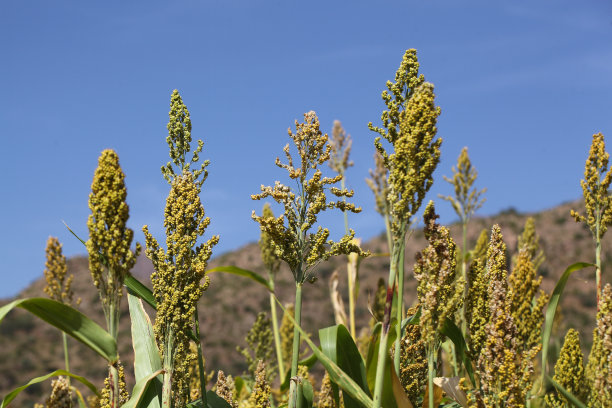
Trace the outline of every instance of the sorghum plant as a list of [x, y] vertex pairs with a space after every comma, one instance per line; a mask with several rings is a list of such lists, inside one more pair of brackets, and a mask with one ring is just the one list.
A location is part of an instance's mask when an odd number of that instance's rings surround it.
[[[339, 120], [335, 120], [332, 129], [332, 136], [329, 142], [331, 148], [331, 152], [329, 162], [329, 167], [343, 177], [340, 180], [342, 190], [346, 189], [346, 170], [354, 164], [349, 158], [352, 145], [352, 140], [350, 134], [347, 135]], [[350, 255], [347, 261], [347, 275], [349, 306], [349, 326], [352, 337], [356, 340], [355, 315], [355, 304], [357, 296], [357, 290], [356, 286], [358, 270], [358, 254]], [[349, 234], [348, 213], [343, 210], [345, 230], [345, 234]], [[345, 196], [342, 201], [346, 201]], [[355, 244], [359, 245], [359, 241]]]
[[[570, 329], [567, 333], [556, 364], [554, 368], [555, 373], [553, 379], [572, 394], [581, 400], [584, 400], [588, 390], [585, 374], [584, 362], [580, 342], [579, 334], [575, 329]], [[547, 395], [545, 398], [548, 406], [558, 408], [563, 408], [572, 406], [563, 395], [556, 393]]]
[[[208, 286], [208, 279], [205, 275], [207, 262], [211, 255], [213, 246], [218, 243], [219, 237], [214, 236], [204, 243], [197, 244], [199, 237], [203, 236], [211, 220], [205, 214], [200, 198], [201, 186], [207, 175], [205, 161], [199, 170], [191, 172], [189, 165], [196, 162], [203, 143], [198, 140], [198, 146], [190, 162], [186, 162], [186, 154], [189, 150], [191, 125], [188, 112], [177, 91], [173, 91], [171, 103], [168, 144], [170, 148], [170, 156], [173, 161], [161, 169], [171, 188], [166, 203], [164, 224], [166, 232], [166, 249], [161, 248], [157, 241], [150, 233], [147, 225], [143, 227], [147, 246], [146, 255], [153, 262], [154, 271], [151, 277], [153, 285], [153, 294], [157, 303], [157, 312], [154, 327], [157, 344], [164, 365], [162, 403], [164, 407], [181, 406], [189, 400], [189, 380], [187, 376], [192, 355], [189, 351], [189, 334], [194, 326], [198, 301]], [[197, 179], [203, 173], [202, 181]], [[174, 171], [172, 164], [179, 168]], [[201, 379], [205, 376], [200, 372]]]
[[[57, 238], [53, 237], [49, 237], [46, 247], [46, 260], [44, 274], [47, 284], [43, 291], [52, 299], [71, 306], [74, 294], [71, 285], [74, 277], [73, 275], [67, 276], [67, 268], [66, 259], [62, 252], [62, 246]], [[65, 362], [65, 369], [69, 372], [69, 359], [66, 332], [62, 332]], [[76, 303], [80, 303], [80, 298]], [[69, 379], [66, 380], [70, 383]]]
[[[268, 275], [268, 281], [272, 290], [269, 296], [272, 324], [279, 376], [282, 382], [285, 376], [285, 365], [281, 345], [280, 333], [279, 330], [276, 303], [273, 291], [275, 287], [275, 277], [280, 267], [280, 261], [275, 253], [273, 242], [266, 231], [262, 229], [260, 236], [259, 243], [262, 260]], [[262, 214], [263, 218], [274, 218], [273, 212], [269, 203], [265, 203], [263, 207]]]
[[[112, 150], [104, 150], [99, 158], [92, 185], [92, 191], [89, 197], [89, 207], [92, 212], [88, 219], [89, 238], [86, 244], [89, 255], [89, 265], [94, 283], [99, 292], [108, 330], [112, 337], [117, 341], [121, 297], [123, 284], [131, 269], [134, 265], [140, 249], [140, 245], [136, 243], [136, 250], [132, 251], [130, 247], [133, 237], [133, 231], [126, 226], [129, 215], [129, 207], [125, 201], [127, 193], [124, 181], [125, 176], [119, 165], [118, 155]], [[109, 380], [111, 387], [109, 402], [111, 408], [119, 407], [120, 395], [118, 361], [111, 363], [109, 367]]]
[[[467, 226], [471, 217], [483, 204], [485, 200], [482, 196], [486, 191], [486, 187], [480, 191], [473, 187], [477, 177], [477, 170], [473, 167], [469, 157], [467, 147], [463, 147], [457, 161], [457, 167], [452, 167], [453, 178], [444, 177], [444, 179], [454, 187], [455, 196], [439, 196], [450, 202], [457, 215], [459, 216], [462, 227], [461, 269], [463, 278], [465, 283], [463, 297], [467, 298], [468, 290], [470, 283], [467, 268], [468, 257], [467, 242]], [[464, 306], [461, 311], [461, 320], [462, 330], [465, 334], [467, 330], [466, 310], [467, 304], [464, 301]]]
[[[382, 114], [383, 127], [375, 127], [370, 123], [369, 128], [381, 135], [375, 139], [375, 146], [389, 172], [387, 202], [391, 229], [391, 258], [388, 285], [385, 317], [382, 328], [377, 372], [381, 376], [385, 369], [385, 356], [395, 282], [397, 277], [399, 298], [397, 313], [398, 321], [402, 321], [403, 297], [403, 257], [405, 245], [405, 238], [412, 219], [418, 210], [427, 192], [433, 183], [432, 175], [440, 159], [440, 147], [442, 140], [436, 137], [436, 122], [441, 110], [434, 103], [433, 85], [425, 82], [424, 76], [418, 73], [419, 66], [416, 55], [416, 51], [412, 49], [406, 51], [395, 77], [395, 83], [387, 82], [388, 91], [383, 91], [382, 96], [387, 108]], [[395, 370], [399, 373], [400, 346], [401, 332], [398, 324], [394, 361]], [[382, 377], [377, 378], [374, 395], [374, 404], [376, 408], [380, 407], [382, 388]], [[387, 152], [381, 143], [381, 137], [391, 144], [393, 151]]]
[[429, 407], [433, 408], [434, 398], [433, 380], [438, 353], [441, 343], [440, 330], [447, 318], [452, 318], [457, 310], [461, 307], [463, 290], [464, 285], [461, 277], [457, 278], [456, 257], [456, 246], [447, 228], [436, 223], [438, 217], [435, 213], [433, 201], [429, 201], [424, 213], [424, 234], [429, 244], [423, 251], [417, 254], [417, 261], [414, 267], [415, 277], [419, 283], [417, 290], [417, 294], [421, 309], [421, 315], [419, 325], [426, 350], [428, 365], [428, 385]]
[[602, 285], [601, 278], [601, 240], [607, 229], [608, 225], [612, 224], [612, 197], [609, 192], [612, 179], [612, 169], [608, 169], [609, 153], [605, 151], [605, 143], [603, 134], [598, 133], [593, 135], [593, 139], [585, 166], [584, 180], [581, 180], [582, 189], [585, 202], [586, 216], [572, 210], [571, 214], [577, 222], [584, 222], [589, 226], [596, 244], [596, 289], [598, 309]]
[[[290, 153], [290, 144], [286, 145], [284, 149], [287, 160], [285, 165], [278, 157], [275, 164], [289, 173], [289, 177], [296, 182], [296, 191], [277, 181], [273, 187], [261, 185], [261, 193], [250, 196], [255, 200], [271, 197], [284, 207], [284, 213], [277, 218], [258, 216], [253, 212], [252, 217], [269, 235], [274, 245], [276, 255], [288, 264], [296, 284], [295, 311], [295, 321], [298, 326], [301, 321], [302, 286], [305, 281], [314, 279], [313, 268], [320, 262], [334, 255], [345, 254], [353, 252], [362, 253], [360, 248], [353, 243], [354, 232], [345, 235], [337, 242], [329, 240], [329, 229], [319, 226], [315, 233], [309, 233], [316, 223], [319, 213], [327, 209], [337, 208], [343, 211], [359, 212], [360, 209], [345, 201], [327, 201], [326, 189], [339, 198], [352, 197], [354, 192], [332, 186], [343, 178], [340, 174], [332, 178], [324, 177], [318, 167], [329, 160], [331, 147], [328, 143], [328, 136], [320, 131], [319, 120], [313, 111], [305, 114], [303, 123], [296, 122], [296, 132], [287, 131], [299, 155], [299, 163], [295, 163]], [[295, 377], [297, 373], [300, 334], [296, 327], [294, 333], [291, 370], [291, 377]], [[291, 408], [298, 397], [295, 393], [295, 384], [292, 380], [289, 403]]]

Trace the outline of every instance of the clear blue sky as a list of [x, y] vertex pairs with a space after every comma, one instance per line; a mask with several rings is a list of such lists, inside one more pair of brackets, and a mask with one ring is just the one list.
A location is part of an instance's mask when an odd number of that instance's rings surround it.
[[[286, 129], [307, 110], [317, 111], [323, 128], [330, 131], [334, 119], [339, 119], [354, 139], [352, 158], [357, 164], [346, 174], [364, 213], [349, 218], [359, 237], [369, 238], [384, 230], [380, 217], [373, 211], [373, 198], [363, 180], [372, 164], [374, 134], [367, 129], [368, 121], [378, 123], [383, 106], [380, 95], [387, 80], [392, 79], [406, 48], [417, 48], [422, 72], [436, 87], [437, 103], [442, 109], [438, 134], [444, 139], [442, 157], [430, 198], [452, 192], [441, 176], [449, 174], [462, 147], [466, 145], [479, 174], [477, 186], [488, 188], [487, 201], [480, 214], [491, 214], [512, 206], [521, 211], [540, 211], [581, 195], [579, 184], [592, 134], [601, 131], [612, 141], [612, 3], [608, 1], [333, 1], [99, 1], [1, 1], [0, 6], [0, 125], [3, 185], [0, 207], [0, 297], [13, 295], [43, 274], [45, 241], [49, 235], [60, 237], [67, 255], [84, 254], [84, 248], [64, 229], [61, 219], [85, 237], [88, 193], [99, 153], [106, 148], [116, 149], [126, 175], [131, 226], [142, 243], [142, 224], [149, 224], [153, 233], [162, 240], [163, 207], [168, 190], [158, 168], [168, 160], [166, 140], [170, 92], [177, 87], [191, 112], [194, 138], [205, 140], [204, 157], [212, 161], [201, 198], [212, 221], [208, 231], [222, 236], [216, 255], [256, 240], [260, 231], [250, 217], [252, 208], [260, 211], [262, 203], [249, 200], [261, 185], [287, 178], [273, 163], [287, 141]], [[449, 205], [436, 198], [444, 223], [456, 220]], [[341, 214], [323, 220], [342, 229]]]

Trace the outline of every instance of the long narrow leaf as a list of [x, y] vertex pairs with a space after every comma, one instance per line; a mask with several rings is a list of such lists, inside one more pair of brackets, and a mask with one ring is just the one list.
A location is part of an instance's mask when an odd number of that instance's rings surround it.
[[586, 408], [588, 407], [584, 404], [562, 386], [558, 383], [552, 378], [548, 376], [547, 377], [547, 378], [550, 382], [570, 403], [579, 408]]
[[111, 364], [118, 360], [116, 343], [112, 336], [96, 323], [92, 320], [77, 310], [69, 306], [53, 300], [45, 298], [27, 298], [16, 300], [0, 308], [0, 322], [13, 309], [18, 307], [28, 311], [43, 320], [70, 335], [97, 353], [104, 358]]
[[[356, 382], [366, 394], [370, 395], [366, 377], [365, 366], [364, 362], [359, 351], [346, 327], [341, 325], [334, 326], [319, 330], [319, 336], [322, 352], [336, 364]], [[359, 407], [358, 401], [353, 400], [350, 396], [346, 395], [344, 398], [344, 404], [346, 408]]]
[[83, 377], [71, 373], [65, 370], [57, 370], [55, 371], [43, 376], [37, 377], [31, 380], [26, 384], [15, 389], [8, 393], [4, 398], [0, 406], [0, 408], [4, 408], [10, 404], [17, 396], [20, 393], [30, 386], [47, 380], [50, 378], [62, 375], [70, 377], [80, 382], [90, 389], [93, 393], [99, 396], [98, 390], [93, 384]]
[[151, 401], [147, 400], [150, 394], [146, 392], [150, 386], [152, 382], [159, 382], [159, 386], [161, 387], [161, 375], [163, 372], [163, 370], [158, 370], [140, 379], [134, 386], [131, 397], [121, 408], [135, 408], [148, 407]]
[[[375, 383], [377, 367], [380, 339], [380, 334], [382, 325], [379, 321], [375, 326], [372, 332], [366, 360], [366, 374], [368, 386], [372, 392], [375, 387]], [[396, 405], [395, 397], [393, 393], [393, 387], [391, 374], [391, 370], [385, 370], [384, 374], [381, 401], [382, 406], [386, 408], [394, 408]], [[388, 351], [393, 343], [394, 344], [397, 332], [395, 329], [390, 329], [388, 335], [386, 349]], [[393, 367], [393, 363], [388, 355], [387, 358], [386, 367]]]
[[[311, 355], [301, 360], [299, 360], [298, 365], [301, 366], [305, 366], [309, 368], [310, 368], [318, 361], [316, 355], [312, 354]], [[284, 392], [288, 390], [289, 388], [291, 375], [290, 371], [287, 371], [287, 372], [283, 381], [283, 382], [280, 387], [280, 391]]]
[[569, 278], [572, 273], [588, 267], [597, 267], [594, 265], [589, 263], [579, 262], [571, 265], [566, 269], [555, 286], [545, 313], [545, 323], [542, 338], [542, 369], [541, 386], [544, 387], [544, 382], [547, 372], [547, 362], [549, 346], [549, 341], [551, 336], [554, 319], [557, 307], [564, 289]]
[[150, 306], [157, 311], [157, 305], [155, 299], [151, 290], [136, 278], [130, 275], [124, 280], [124, 284], [126, 287], [129, 293], [145, 301]]
[[[128, 294], [128, 301], [131, 320], [132, 343], [134, 350], [134, 369], [136, 382], [161, 369], [162, 367], [159, 352], [155, 342], [155, 338], [152, 325], [150, 320], [144, 309], [142, 301], [135, 296]], [[147, 388], [145, 399], [150, 401], [148, 408], [159, 408], [162, 391], [161, 383], [155, 381]]]
[[[365, 408], [370, 408], [373, 403], [372, 399], [343, 371], [320, 350], [309, 338], [306, 332], [298, 325], [290, 314], [287, 315], [298, 330], [304, 340], [309, 345], [313, 352], [326, 369], [329, 375], [331, 381], [335, 382], [343, 391], [356, 400]], [[284, 310], [282, 305], [276, 298], [276, 300], [280, 307]]]
[[458, 360], [462, 361], [464, 366], [473, 385], [476, 384], [471, 360], [469, 357], [468, 348], [461, 331], [452, 320], [447, 318], [445, 321], [443, 326], [440, 330], [440, 332], [451, 340], [455, 346], [455, 352]]
[[269, 282], [264, 278], [260, 275], [255, 272], [234, 266], [220, 266], [207, 270], [206, 274], [219, 272], [232, 274], [248, 278], [264, 286], [268, 291], [273, 292], [273, 288]]

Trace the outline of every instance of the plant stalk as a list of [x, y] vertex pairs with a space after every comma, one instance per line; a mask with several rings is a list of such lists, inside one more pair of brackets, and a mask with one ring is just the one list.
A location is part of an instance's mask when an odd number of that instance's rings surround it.
[[400, 245], [393, 245], [388, 282], [384, 316], [382, 326], [379, 346], [377, 366], [374, 391], [373, 408], [381, 408], [384, 375], [386, 367], [387, 347], [387, 342], [391, 316], [392, 303], [394, 294], [395, 283], [395, 279], [397, 275], [398, 260], [401, 252]]
[[467, 303], [465, 300], [467, 299], [469, 288], [470, 283], [468, 279], [467, 268], [467, 262], [466, 258], [467, 254], [467, 223], [465, 220], [462, 224], [463, 235], [461, 255], [462, 263], [461, 265], [462, 269], [462, 275], [464, 279], [464, 284], [463, 299], [464, 299], [461, 318], [462, 332], [465, 337], [467, 334]]
[[300, 336], [298, 328], [301, 324], [302, 289], [302, 283], [298, 281], [296, 284], [296, 290], [294, 312], [294, 319], [295, 323], [294, 326], [293, 345], [291, 367], [291, 375], [292, 381], [290, 382], [292, 390], [290, 392], [289, 408], [297, 406], [297, 400], [300, 396], [298, 394], [295, 381], [294, 380], [297, 375], [298, 371]]
[[402, 333], [401, 332], [401, 322], [403, 318], [404, 308], [403, 300], [404, 278], [404, 265], [405, 243], [402, 239], [402, 245], [400, 251], [399, 262], [397, 270], [398, 272], [398, 300], [396, 314], [396, 332], [397, 336], [395, 341], [394, 354], [394, 367], [398, 377], [400, 374], [400, 354]]
[[194, 316], [195, 333], [198, 340], [197, 344], [198, 360], [199, 371], [200, 383], [200, 391], [202, 403], [204, 407], [207, 407], [206, 386], [206, 374], [204, 368], [203, 354], [202, 352], [200, 331], [199, 324], [198, 309], [196, 304]]
[[[118, 334], [118, 324], [119, 316], [118, 297], [115, 293], [115, 298], [110, 299], [109, 306], [108, 320], [107, 323], [110, 334], [117, 343]], [[109, 364], [109, 377], [111, 385], [110, 396], [110, 400], [111, 408], [119, 408], [119, 376], [115, 361], [115, 363]]]
[[271, 314], [272, 319], [273, 333], [277, 358], [277, 362], [278, 366], [279, 376], [281, 383], [284, 381], [285, 374], [285, 370], [281, 347], [280, 335], [278, 326], [277, 315], [276, 303], [274, 299], [274, 294], [271, 292], [269, 296], [270, 300]]
[[[357, 270], [353, 270], [347, 255], [347, 278], [348, 284], [349, 306], [349, 323], [350, 333], [353, 339], [356, 340], [355, 310], [355, 300], [354, 291], [356, 274]], [[348, 216], [347, 211], [343, 211], [344, 219], [345, 235], [349, 234]], [[345, 188], [345, 181], [344, 174], [342, 174], [341, 185], [341, 189], [344, 190]], [[343, 197], [343, 201], [346, 202], [346, 197]]]
[[162, 398], [162, 408], [171, 408], [172, 403], [171, 382], [172, 377], [173, 373], [173, 357], [172, 355], [174, 338], [173, 331], [171, 327], [167, 325], [167, 332], [166, 339], [164, 347], [164, 356], [163, 367], [164, 371], [163, 375]]
[[434, 374], [434, 353], [429, 349], [428, 356], [428, 408], [434, 408], [434, 386], [433, 382]]

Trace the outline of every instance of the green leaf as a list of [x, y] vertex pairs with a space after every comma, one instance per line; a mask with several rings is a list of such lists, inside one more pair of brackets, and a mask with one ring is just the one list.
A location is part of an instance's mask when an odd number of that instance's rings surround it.
[[[158, 349], [155, 342], [155, 337], [150, 319], [145, 310], [141, 300], [135, 296], [128, 294], [128, 300], [131, 322], [132, 343], [134, 350], [134, 369], [136, 382], [146, 377], [162, 368], [161, 360]], [[162, 384], [158, 381], [154, 381], [147, 389], [144, 400], [149, 401], [149, 405], [140, 405], [152, 408], [158, 408], [161, 406]]]
[[[314, 354], [327, 370], [331, 381], [335, 382], [343, 391], [361, 404], [364, 408], [370, 408], [373, 403], [372, 399], [362, 390], [358, 384], [354, 381], [321, 351], [310, 339], [305, 331], [298, 325], [290, 314], [287, 315], [298, 330], [306, 343], [307, 343], [312, 350]], [[284, 308], [277, 298], [276, 300], [280, 307], [284, 310]]]
[[476, 384], [471, 360], [469, 357], [468, 348], [461, 331], [452, 320], [447, 318], [444, 323], [443, 327], [442, 327], [439, 332], [449, 338], [455, 344], [455, 352], [458, 360], [463, 362], [463, 364], [473, 385]]
[[226, 401], [211, 390], [206, 391], [207, 404], [208, 402], [208, 408], [232, 408], [232, 406]]
[[[359, 351], [346, 327], [342, 325], [337, 325], [319, 330], [319, 336], [322, 352], [334, 362], [342, 370], [361, 387], [364, 392], [370, 396], [367, 382], [364, 362]], [[360, 406], [357, 401], [353, 400], [350, 396], [346, 395], [344, 398], [344, 403], [347, 408], [358, 407]]]
[[552, 378], [548, 376], [545, 377], [550, 381], [550, 382], [570, 403], [579, 408], [586, 408], [588, 407], [584, 404], [568, 391], [561, 385], [558, 383]]
[[73, 337], [103, 357], [111, 364], [117, 361], [118, 357], [116, 343], [112, 336], [96, 323], [92, 320], [77, 310], [69, 306], [53, 300], [45, 298], [27, 298], [16, 300], [0, 308], [0, 322], [14, 307], [19, 307], [29, 312]]
[[545, 313], [545, 323], [542, 338], [542, 369], [541, 386], [543, 387], [546, 374], [547, 374], [547, 362], [549, 346], [549, 342], [551, 334], [557, 307], [564, 289], [569, 278], [572, 273], [588, 267], [595, 267], [597, 266], [589, 263], [579, 262], [571, 265], [566, 269], [555, 286]]
[[133, 388], [131, 398], [120, 408], [138, 408], [151, 406], [151, 399], [155, 395], [146, 391], [151, 387], [151, 383], [158, 383], [161, 389], [163, 370], [160, 369], [137, 381]]
[[150, 306], [157, 311], [157, 305], [155, 299], [151, 290], [141, 282], [132, 276], [130, 274], [124, 281], [124, 285], [126, 286], [128, 293], [129, 293], [145, 301]]
[[306, 380], [301, 382], [300, 386], [301, 390], [300, 394], [302, 398], [302, 407], [307, 408], [312, 408], [313, 404], [314, 396], [314, 392], [312, 386], [309, 381]]
[[43, 376], [37, 377], [31, 380], [26, 384], [15, 389], [8, 393], [4, 398], [0, 406], [0, 408], [4, 408], [10, 404], [17, 396], [17, 395], [30, 386], [47, 380], [50, 378], [62, 375], [70, 377], [80, 382], [89, 388], [94, 394], [99, 395], [97, 388], [85, 378], [71, 373], [65, 370], [57, 370], [55, 371]]
[[264, 286], [268, 291], [273, 292], [274, 290], [270, 282], [255, 272], [248, 270], [243, 269], [235, 266], [220, 266], [207, 270], [206, 274], [220, 272], [233, 274], [244, 277], [248, 278]]
[[[371, 336], [366, 359], [366, 376], [369, 389], [373, 392], [375, 385], [380, 339], [382, 325], [380, 322], [375, 325]], [[396, 407], [395, 397], [393, 393], [391, 370], [386, 369], [384, 374], [383, 383], [383, 389], [381, 399], [381, 405], [386, 408], [392, 408]], [[386, 350], [390, 350], [391, 345], [395, 342], [397, 331], [391, 327], [388, 332]], [[387, 354], [386, 368], [393, 367], [390, 357]]]

